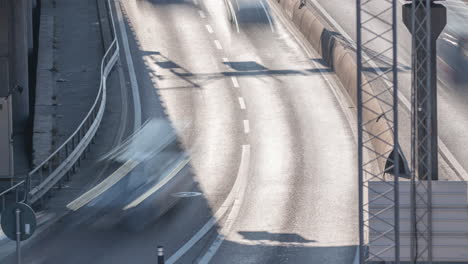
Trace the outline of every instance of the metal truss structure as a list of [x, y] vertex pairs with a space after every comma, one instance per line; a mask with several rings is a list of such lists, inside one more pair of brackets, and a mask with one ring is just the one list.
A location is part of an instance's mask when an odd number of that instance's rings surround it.
[[360, 264], [371, 263], [399, 263], [400, 254], [399, 249], [399, 190], [398, 186], [401, 160], [398, 139], [398, 114], [397, 51], [397, 0], [356, 0], [357, 18], [356, 28], [357, 40], [357, 95], [358, 117], [359, 205], [360, 248], [359, 253]]
[[437, 149], [431, 149], [437, 146], [431, 143], [434, 135], [431, 122], [435, 122], [433, 107], [433, 94], [431, 81], [433, 80], [432, 71], [431, 67], [436, 67], [431, 63], [432, 49], [437, 48], [430, 46], [434, 44], [431, 40], [431, 8], [432, 0], [413, 0], [411, 4], [411, 20], [412, 44], [412, 68], [413, 72], [412, 87], [412, 93], [411, 158], [412, 169], [411, 178], [411, 238], [410, 253], [411, 263], [431, 263], [432, 259], [432, 186], [433, 174], [435, 173], [433, 163], [437, 164], [432, 153], [436, 153], [435, 158], [437, 158]]

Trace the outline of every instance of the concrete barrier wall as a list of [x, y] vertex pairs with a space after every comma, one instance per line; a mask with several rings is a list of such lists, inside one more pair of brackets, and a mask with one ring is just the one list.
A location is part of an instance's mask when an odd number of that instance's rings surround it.
[[[282, 10], [287, 18], [290, 19], [316, 51], [320, 54], [329, 67], [334, 71], [355, 104], [357, 100], [357, 63], [354, 50], [344, 43], [332, 29], [327, 27], [311, 9], [306, 7], [299, 9], [300, 0], [271, 0], [272, 4], [279, 6]], [[362, 79], [364, 86], [363, 101], [366, 101], [366, 108], [363, 112], [363, 122], [367, 124], [366, 129], [374, 135], [378, 135], [378, 138], [374, 137], [371, 138], [374, 150], [378, 155], [384, 155], [384, 157], [378, 159], [380, 168], [383, 169], [386, 163], [386, 158], [393, 149], [393, 133], [388, 122], [383, 118], [377, 119], [380, 121], [375, 121], [379, 116], [383, 117], [384, 112], [380, 104], [377, 99], [371, 99], [370, 95], [374, 94], [372, 87], [367, 82], [367, 78], [363, 74]]]

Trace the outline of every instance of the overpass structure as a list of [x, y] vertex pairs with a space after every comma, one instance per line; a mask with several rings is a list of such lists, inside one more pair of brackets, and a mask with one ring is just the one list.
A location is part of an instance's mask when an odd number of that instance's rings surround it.
[[0, 180], [8, 180], [13, 178], [15, 174], [14, 147], [16, 139], [21, 140], [20, 136], [26, 132], [27, 127], [30, 116], [30, 88], [31, 84], [29, 76], [30, 64], [30, 60], [33, 49], [33, 10], [37, 4], [35, 0], [0, 0], [0, 158]]

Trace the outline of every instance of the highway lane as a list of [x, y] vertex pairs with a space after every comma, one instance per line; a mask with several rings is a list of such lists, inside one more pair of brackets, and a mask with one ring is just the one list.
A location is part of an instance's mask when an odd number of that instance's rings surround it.
[[[468, 172], [468, 164], [463, 161], [468, 160], [468, 134], [464, 132], [468, 126], [468, 107], [466, 103], [468, 96], [468, 90], [464, 87], [454, 85], [446, 72], [448, 69], [447, 65], [453, 65], [454, 63], [446, 50], [455, 47], [447, 44], [447, 34], [458, 38], [467, 32], [461, 30], [462, 26], [461, 21], [467, 21], [468, 15], [465, 9], [460, 8], [461, 1], [448, 1], [448, 24], [441, 36], [438, 43], [438, 49], [446, 49], [439, 54], [438, 67], [439, 82], [438, 86], [439, 128], [439, 136], [464, 170]], [[398, 27], [399, 88], [405, 98], [410, 99], [411, 75], [410, 69], [411, 63], [411, 36], [402, 21], [401, 10], [403, 1], [397, 1]], [[354, 1], [325, 0], [311, 0], [309, 5], [313, 8], [313, 3], [317, 3], [328, 15], [351, 39], [355, 42], [356, 22], [356, 7]], [[402, 145], [407, 157], [409, 157], [410, 127], [410, 115], [407, 107], [400, 103], [400, 133]], [[460, 180], [439, 156], [439, 167], [445, 178]], [[382, 33], [386, 28], [382, 21], [376, 20], [366, 25], [371, 29]], [[375, 60], [377, 65], [384, 68], [389, 65], [385, 63], [390, 60], [392, 54], [388, 52]], [[378, 14], [384, 8], [376, 1], [367, 3], [366, 8]], [[388, 43], [375, 41], [371, 48], [370, 53], [384, 49]], [[388, 11], [382, 15], [384, 21], [391, 22], [391, 15]], [[363, 41], [372, 37], [370, 33], [364, 32]], [[388, 33], [387, 37], [392, 38]]]
[[[165, 149], [163, 153], [143, 163], [103, 194], [90, 203], [64, 218], [49, 231], [31, 242], [25, 255], [27, 263], [128, 263], [137, 256], [140, 261], [150, 262], [155, 258], [155, 244], [163, 244], [168, 252], [173, 252], [214, 214], [210, 211], [219, 207], [229, 191], [237, 173], [243, 141], [237, 138], [243, 134], [242, 120], [235, 116], [241, 113], [237, 97], [231, 97], [231, 80], [199, 78], [191, 76], [190, 71], [202, 69], [208, 72], [217, 72], [225, 70], [226, 66], [212, 59], [218, 57], [214, 46], [200, 54], [199, 50], [212, 44], [196, 10], [190, 2], [185, 10], [178, 5], [154, 6], [148, 3], [144, 6], [126, 5], [123, 11], [133, 18], [155, 17], [150, 25], [157, 28], [142, 28], [143, 33], [134, 27], [138, 23], [128, 23], [127, 30], [141, 98], [143, 120], [151, 119], [166, 125], [170, 122], [179, 133], [179, 140], [184, 151], [174, 143]], [[168, 173], [167, 164], [182, 152], [191, 152], [191, 164], [177, 175], [178, 178], [194, 178], [196, 173], [204, 181], [197, 179], [203, 184], [182, 190], [203, 193], [203, 197], [185, 198], [155, 224], [158, 215], [150, 213], [154, 208], [151, 195], [140, 207], [129, 211], [123, 210], [133, 201], [156, 184], [159, 176]], [[153, 137], [137, 138], [137, 147], [145, 143], [150, 146], [166, 136], [155, 129]], [[124, 157], [134, 158], [143, 154], [139, 149], [129, 148], [131, 153], [125, 153]], [[154, 32], [152, 46], [144, 46], [147, 31]], [[172, 19], [187, 26], [181, 32], [176, 23], [169, 23]], [[126, 63], [125, 56], [122, 52], [122, 66]], [[137, 34], [141, 34], [142, 38], [134, 39]], [[210, 197], [211, 204], [207, 203], [206, 197]], [[189, 50], [192, 45], [197, 51]], [[152, 12], [151, 17], [145, 12]], [[183, 63], [180, 68], [177, 63]], [[13, 261], [13, 256], [8, 260]]]
[[[191, 238], [218, 210], [230, 192], [238, 173], [245, 147], [249, 145], [250, 153], [246, 177], [246, 188], [240, 191], [232, 208], [215, 229], [181, 258], [178, 263], [189, 263], [203, 259], [219, 263], [349, 263], [353, 260], [357, 241], [357, 185], [354, 153], [355, 147], [352, 132], [329, 83], [334, 83], [334, 78], [316, 56], [306, 54], [293, 36], [276, 16], [273, 25], [259, 25], [241, 26], [239, 34], [227, 21], [222, 1], [149, 1], [125, 1], [122, 6], [126, 20], [132, 58], [135, 64], [142, 106], [142, 119], [165, 119], [165, 113], [178, 134], [181, 146], [171, 145], [167, 151], [142, 163], [132, 172], [95, 200], [64, 218], [48, 232], [32, 241], [25, 251], [26, 263], [149, 263], [154, 261], [156, 244], [164, 245], [169, 256]], [[151, 188], [168, 169], [160, 166], [184, 151], [191, 156], [190, 166], [182, 170], [177, 177], [187, 175], [195, 182], [190, 190], [202, 195], [183, 199], [162, 217], [152, 213], [155, 196], [151, 196], [134, 210], [124, 210], [126, 206]], [[226, 231], [226, 238], [213, 256], [206, 255], [216, 236]], [[141, 139], [149, 144], [164, 137], [155, 132], [153, 136]]]
[[[216, 19], [214, 28], [223, 35], [233, 68], [238, 70], [240, 88], [247, 104], [252, 131], [249, 138], [252, 147], [251, 171], [247, 188], [237, 215], [233, 215], [233, 227], [226, 229], [226, 238], [216, 253], [202, 255], [199, 260], [205, 261], [211, 258], [212, 263], [352, 263], [357, 235], [355, 159], [353, 154], [354, 148], [351, 131], [329, 86], [321, 74], [329, 76], [328, 69], [313, 62], [317, 57], [309, 57], [276, 15], [274, 19], [274, 33], [268, 25], [241, 25], [240, 34], [231, 34], [236, 28], [226, 26], [225, 19]], [[203, 1], [213, 17], [221, 15], [224, 6], [216, 1]]]

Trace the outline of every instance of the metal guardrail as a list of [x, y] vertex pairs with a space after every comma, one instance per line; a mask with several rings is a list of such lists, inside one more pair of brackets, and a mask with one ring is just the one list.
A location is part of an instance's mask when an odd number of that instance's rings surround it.
[[6, 200], [14, 194], [16, 202], [24, 202], [30, 204], [34, 203], [41, 199], [57, 184], [61, 185], [61, 181], [66, 175], [68, 179], [71, 174], [75, 173], [77, 167], [81, 165], [81, 161], [85, 158], [90, 149], [91, 143], [94, 143], [94, 138], [102, 120], [104, 113], [107, 99], [106, 88], [107, 78], [119, 58], [119, 45], [117, 40], [115, 23], [111, 7], [110, 0], [107, 0], [107, 7], [110, 14], [112, 25], [113, 40], [103, 57], [101, 61], [101, 76], [99, 90], [95, 100], [91, 108], [83, 120], [74, 132], [67, 139], [63, 144], [59, 147], [46, 159], [29, 173], [26, 178], [20, 181], [8, 189], [0, 193], [1, 205], [2, 211], [5, 206]]

